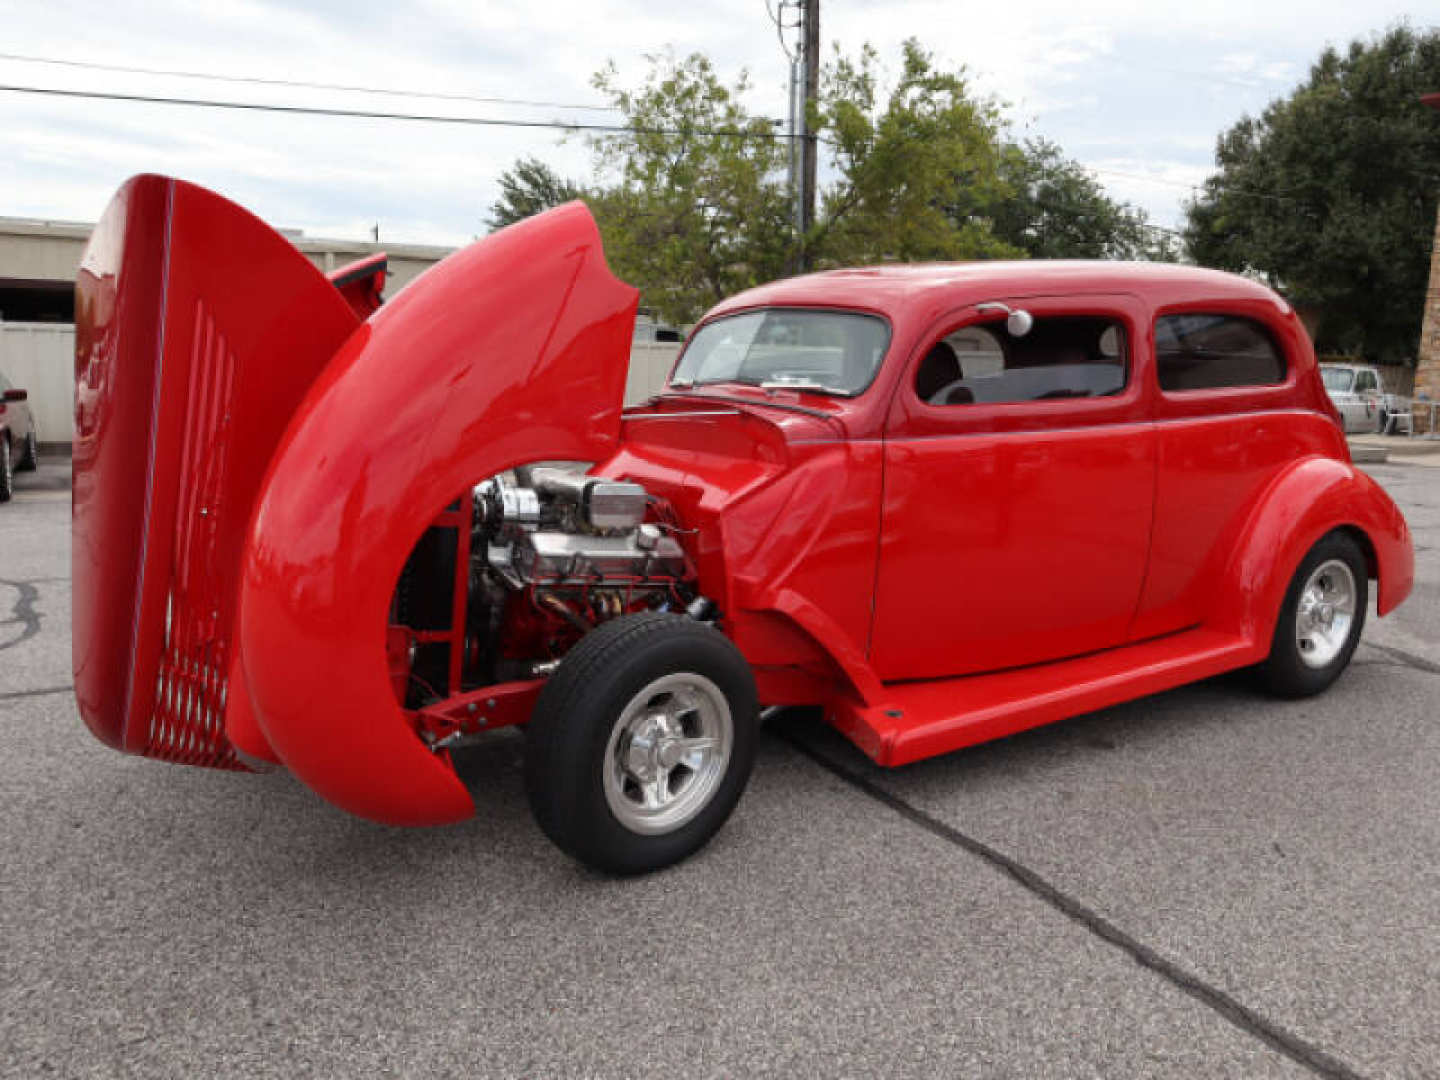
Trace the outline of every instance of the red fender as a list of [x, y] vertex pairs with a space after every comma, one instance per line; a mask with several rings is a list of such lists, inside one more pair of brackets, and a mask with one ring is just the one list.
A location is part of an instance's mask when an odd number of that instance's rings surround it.
[[421, 825], [461, 820], [473, 813], [472, 801], [446, 760], [424, 746], [392, 693], [385, 652], [387, 613], [402, 563], [427, 525], [469, 485], [506, 469], [533, 460], [599, 460], [615, 448], [638, 293], [609, 273], [597, 228], [583, 204], [571, 203], [496, 233], [443, 261], [370, 318], [335, 356], [293, 418], [262, 489], [242, 567], [240, 636], [246, 678], [258, 723], [283, 764], [326, 799], [351, 812], [388, 824]]
[[1409, 593], [1413, 584], [1414, 558], [1409, 529], [1398, 507], [1375, 481], [1349, 463], [1326, 457], [1309, 457], [1293, 463], [1271, 483], [1252, 514], [1231, 559], [1226, 575], [1232, 584], [1219, 592], [1229, 599], [1215, 621], [1268, 649], [1278, 612], [1291, 579], [1306, 554], [1321, 537], [1338, 527], [1356, 528], [1368, 539], [1376, 560], [1371, 573], [1378, 578], [1377, 601], [1381, 616], [1394, 609]]

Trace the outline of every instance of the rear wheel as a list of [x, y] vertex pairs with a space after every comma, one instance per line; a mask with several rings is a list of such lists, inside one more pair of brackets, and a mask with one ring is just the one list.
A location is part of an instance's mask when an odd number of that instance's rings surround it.
[[24, 443], [24, 447], [19, 459], [15, 466], [15, 471], [35, 471], [38, 467], [38, 446], [36, 434], [33, 430], [28, 434]]
[[9, 501], [13, 493], [13, 470], [12, 452], [8, 433], [0, 431], [0, 503]]
[[749, 779], [758, 735], [758, 710], [753, 676], [743, 656], [718, 630], [680, 615], [649, 613], [613, 619], [587, 635], [572, 649], [542, 692], [527, 730], [526, 782], [531, 807], [542, 830], [563, 850], [594, 868], [614, 873], [641, 873], [674, 863], [701, 848], [727, 820]]
[[1305, 557], [1290, 584], [1273, 635], [1271, 653], [1260, 669], [1262, 679], [1271, 691], [1287, 698], [1314, 695], [1328, 687], [1348, 664], [1357, 645], [1365, 621], [1368, 599], [1368, 573], [1365, 557], [1355, 540], [1341, 532], [1325, 536]]

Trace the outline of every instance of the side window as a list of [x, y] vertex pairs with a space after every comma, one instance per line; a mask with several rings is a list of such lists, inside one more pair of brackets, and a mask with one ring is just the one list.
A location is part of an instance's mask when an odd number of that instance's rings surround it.
[[1213, 314], [1182, 314], [1159, 317], [1156, 324], [1157, 372], [1161, 389], [1167, 392], [1244, 386], [1276, 385], [1284, 381], [1286, 374], [1284, 357], [1268, 332], [1259, 323], [1243, 317]]
[[1378, 390], [1375, 372], [1363, 370], [1358, 373], [1356, 390], [1360, 392], [1372, 392]]
[[933, 345], [916, 370], [915, 393], [930, 405], [960, 405], [976, 403], [1012, 403], [1054, 399], [1108, 396], [1120, 393], [1127, 384], [1127, 342], [1122, 323], [1105, 317], [1067, 317], [1039, 318], [1024, 337], [1011, 337], [1002, 324], [978, 324], [965, 327]]

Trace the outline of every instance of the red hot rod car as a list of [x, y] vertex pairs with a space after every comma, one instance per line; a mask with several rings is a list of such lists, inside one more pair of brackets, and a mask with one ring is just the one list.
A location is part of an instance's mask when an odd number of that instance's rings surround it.
[[895, 766], [1240, 667], [1253, 666], [1276, 692], [1319, 692], [1346, 667], [1365, 618], [1371, 581], [1384, 615], [1409, 593], [1414, 558], [1406, 524], [1390, 498], [1353, 466], [1302, 326], [1282, 298], [1242, 278], [1177, 266], [1045, 262], [894, 266], [826, 272], [770, 284], [722, 302], [693, 331], [663, 394], [622, 410], [637, 293], [610, 275], [589, 213], [572, 203], [503, 230], [453, 255], [380, 307], [383, 261], [326, 277], [262, 222], [216, 195], [177, 180], [141, 175], [122, 187], [96, 229], [79, 272], [74, 477], [75, 686], [83, 719], [117, 749], [234, 770], [281, 764], [331, 803], [380, 822], [415, 825], [460, 821], [474, 812], [450, 751], [487, 730], [524, 723], [528, 795], [542, 829], [568, 853], [622, 873], [661, 866], [697, 850], [731, 813], [751, 769], [762, 707], [812, 704], [878, 763]]

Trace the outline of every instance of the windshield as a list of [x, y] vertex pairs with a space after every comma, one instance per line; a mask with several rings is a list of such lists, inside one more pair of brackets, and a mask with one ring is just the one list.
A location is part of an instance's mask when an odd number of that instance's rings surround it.
[[702, 327], [689, 342], [670, 382], [675, 387], [731, 382], [767, 387], [803, 389], [846, 396], [858, 394], [871, 384], [889, 341], [889, 326], [879, 317], [852, 313], [790, 309], [769, 309], [722, 317]]
[[1356, 375], [1351, 369], [1337, 368], [1327, 368], [1321, 367], [1321, 374], [1323, 383], [1327, 391], [1338, 392], [1347, 392], [1351, 390]]

